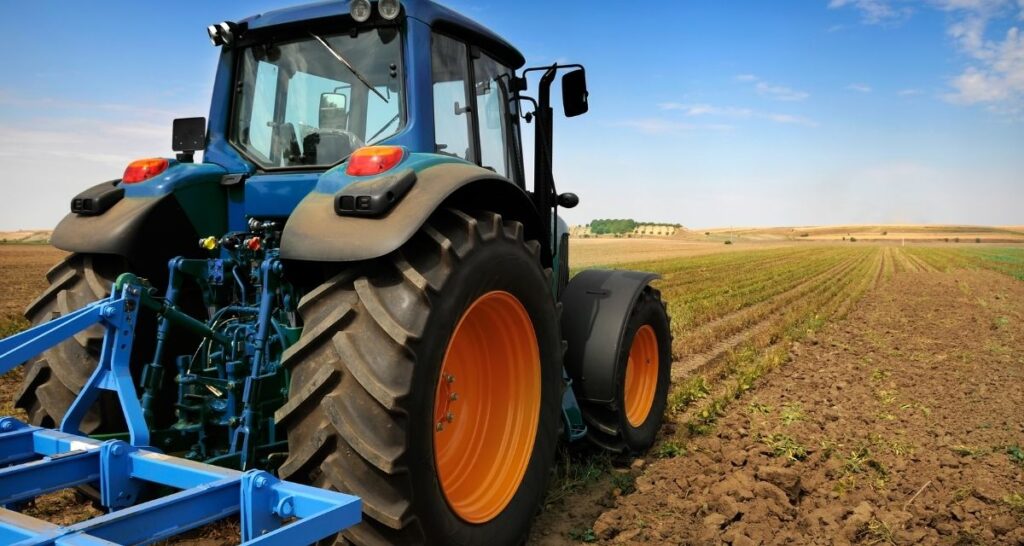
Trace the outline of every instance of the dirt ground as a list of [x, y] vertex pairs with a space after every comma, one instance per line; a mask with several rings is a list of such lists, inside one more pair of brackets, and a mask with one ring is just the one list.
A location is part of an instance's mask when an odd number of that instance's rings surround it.
[[[844, 319], [830, 324], [792, 348], [786, 361], [728, 407], [709, 434], [690, 435], [681, 422], [666, 425], [661, 443], [644, 459], [611, 460], [599, 454], [564, 465], [579, 481], [600, 484], [560, 494], [555, 487], [531, 537], [531, 544], [556, 545], [587, 543], [618, 544], [1024, 544], [1024, 416], [1019, 409], [1024, 401], [1024, 332], [1024, 284], [1006, 275], [981, 270], [941, 273], [890, 248], [863, 277], [873, 286]], [[64, 254], [39, 245], [0, 245], [0, 328], [17, 328], [21, 309], [46, 285], [42, 274]], [[766, 247], [762, 244], [713, 245], [662, 240], [574, 240], [575, 259], [604, 264], [627, 255], [630, 262]], [[63, 525], [97, 515], [82, 496], [68, 490], [41, 498], [25, 512]], [[175, 543], [208, 546], [234, 543], [238, 525], [224, 524], [200, 529]], [[19, 381], [17, 371], [0, 379], [0, 391], [6, 411]], [[798, 286], [782, 294], [795, 302], [815, 294]], [[670, 436], [686, 438], [678, 448], [663, 441]]]
[[[684, 454], [670, 459], [634, 462], [630, 470], [637, 478], [628, 495], [617, 489], [593, 501], [609, 506], [595, 521], [576, 521], [589, 531], [570, 537], [541, 531], [537, 544], [596, 542], [607, 544], [960, 544], [1024, 544], [1024, 391], [1021, 387], [1024, 371], [1024, 283], [993, 272], [961, 271], [950, 273], [918, 272], [899, 274], [865, 297], [851, 314], [793, 349], [792, 361], [766, 377], [733, 406], [711, 434], [691, 438]], [[571, 508], [562, 518], [573, 525]]]

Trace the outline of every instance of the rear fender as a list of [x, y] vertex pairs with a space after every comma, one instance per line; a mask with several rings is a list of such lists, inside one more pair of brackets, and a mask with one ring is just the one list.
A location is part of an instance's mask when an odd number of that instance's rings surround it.
[[324, 173], [315, 191], [305, 197], [288, 220], [282, 238], [281, 255], [284, 259], [314, 262], [347, 262], [373, 259], [395, 251], [412, 238], [435, 211], [446, 206], [490, 210], [524, 223], [526, 238], [538, 239], [539, 215], [525, 191], [492, 171], [452, 158], [431, 154], [412, 154], [394, 170], [412, 169], [416, 173], [415, 181], [406, 194], [389, 211], [377, 217], [341, 216], [336, 211], [335, 198], [347, 185], [367, 179], [346, 176], [341, 168]]
[[573, 390], [580, 401], [604, 404], [611, 403], [615, 398], [620, 357], [626, 326], [640, 295], [650, 282], [661, 277], [652, 273], [615, 270], [587, 270], [578, 274], [570, 281], [561, 298], [563, 309], [561, 323], [563, 336], [568, 344], [565, 360], [566, 370], [573, 381]]
[[140, 184], [120, 185], [124, 190], [124, 197], [99, 215], [69, 214], [56, 226], [51, 242], [56, 247], [69, 252], [124, 256], [132, 263], [164, 262], [171, 257], [196, 253], [198, 248], [196, 242], [200, 236], [220, 236], [226, 231], [226, 196], [219, 182], [225, 173], [222, 168], [211, 165], [179, 164], [172, 161], [172, 166], [159, 176]]

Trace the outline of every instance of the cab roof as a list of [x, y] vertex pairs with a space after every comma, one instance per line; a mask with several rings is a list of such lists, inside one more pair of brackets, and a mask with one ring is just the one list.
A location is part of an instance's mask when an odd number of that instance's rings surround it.
[[[401, 0], [406, 16], [420, 21], [433, 28], [465, 38], [492, 54], [503, 63], [514, 69], [521, 68], [525, 63], [525, 58], [516, 48], [499, 35], [473, 20], [455, 11], [429, 0]], [[240, 21], [247, 24], [249, 29], [253, 30], [349, 15], [349, 0], [330, 0], [275, 10], [253, 16]]]

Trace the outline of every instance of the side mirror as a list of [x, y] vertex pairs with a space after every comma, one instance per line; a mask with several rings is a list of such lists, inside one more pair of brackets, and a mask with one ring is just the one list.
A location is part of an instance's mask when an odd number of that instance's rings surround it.
[[566, 117], [575, 117], [587, 113], [589, 110], [588, 100], [589, 94], [587, 87], [585, 71], [582, 68], [565, 74], [562, 79], [562, 89], [564, 113]]
[[346, 95], [337, 93], [323, 93], [321, 96], [319, 110], [319, 128], [342, 129], [347, 128], [347, 119], [348, 115], [347, 104], [348, 98]]
[[186, 162], [192, 162], [194, 157], [194, 152], [204, 150], [206, 143], [206, 120], [203, 116], [193, 118], [181, 118], [173, 120], [172, 131], [172, 150], [176, 152], [182, 152], [177, 155], [179, 161]]
[[181, 118], [173, 120], [172, 133], [172, 150], [176, 152], [191, 152], [204, 150], [206, 141], [206, 120], [203, 116], [193, 118]]

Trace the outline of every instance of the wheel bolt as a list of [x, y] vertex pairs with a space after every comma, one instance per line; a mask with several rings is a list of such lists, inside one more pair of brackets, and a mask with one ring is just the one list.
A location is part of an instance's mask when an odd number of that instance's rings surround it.
[[453, 422], [455, 417], [453, 413], [452, 412], [448, 412], [446, 416], [446, 419], [448, 423], [452, 423]]
[[452, 375], [447, 375], [446, 377], [446, 381], [450, 384], [455, 382], [455, 377]]
[[439, 433], [440, 432], [444, 430], [444, 423], [442, 422], [438, 422], [438, 424], [436, 425], [436, 429]]
[[456, 401], [458, 400], [458, 396], [457, 393], [452, 393], [449, 398], [452, 401]]

